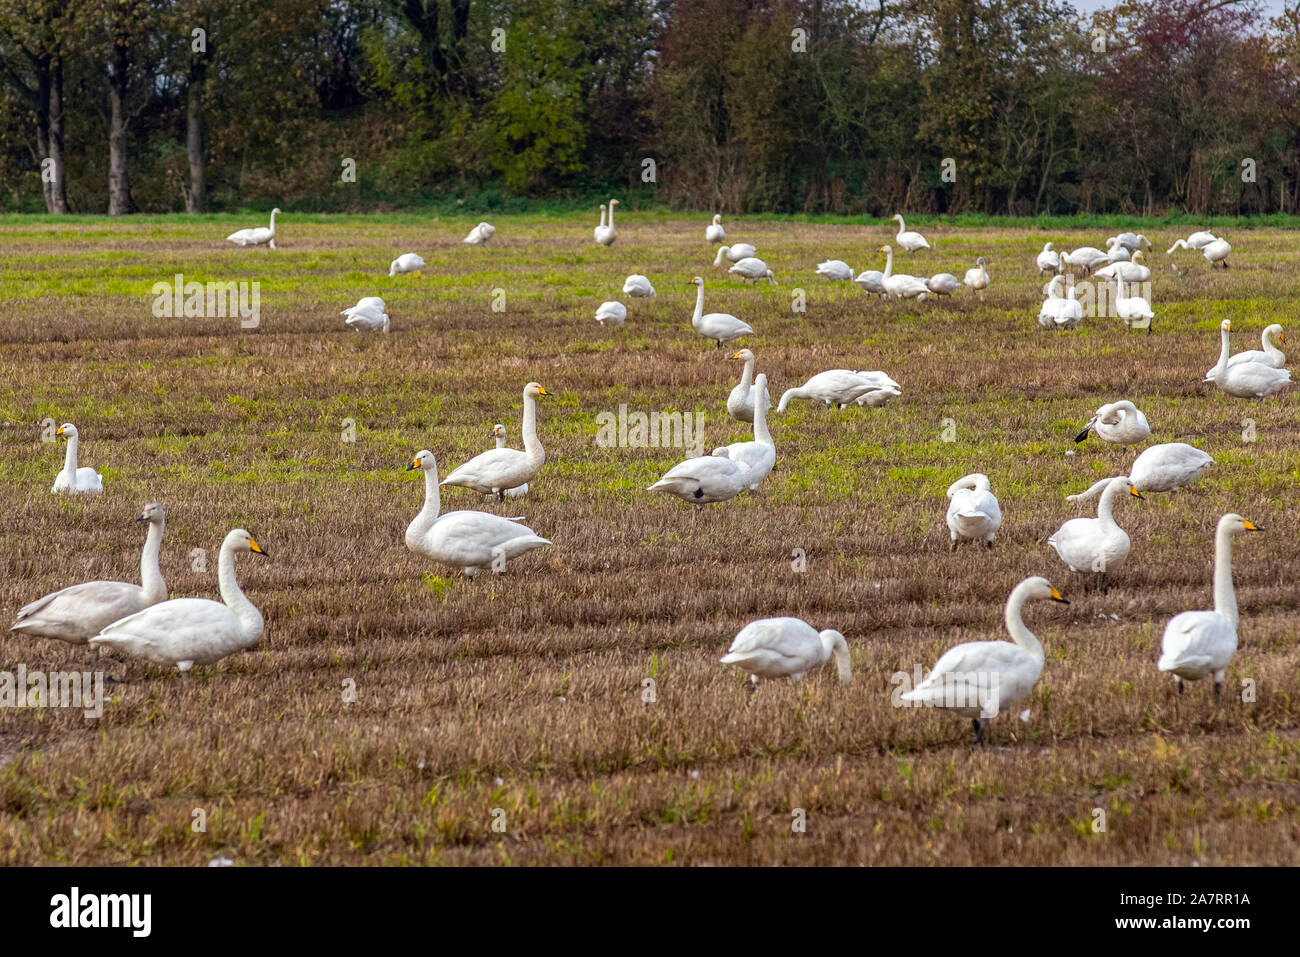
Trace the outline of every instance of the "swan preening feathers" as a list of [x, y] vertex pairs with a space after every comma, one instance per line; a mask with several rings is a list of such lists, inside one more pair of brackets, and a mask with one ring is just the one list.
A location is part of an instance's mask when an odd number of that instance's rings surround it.
[[981, 473], [974, 473], [963, 477], [951, 484], [946, 493], [949, 503], [946, 519], [950, 531], [952, 551], [956, 549], [960, 541], [983, 541], [991, 549], [1002, 520], [999, 503], [991, 491], [988, 477]]
[[51, 494], [98, 494], [103, 492], [103, 484], [102, 475], [92, 468], [78, 466], [79, 432], [73, 423], [65, 423], [56, 430], [56, 436], [62, 436], [66, 439], [65, 459], [63, 467], [56, 475], [55, 481], [51, 489]]
[[461, 242], [465, 244], [478, 245], [486, 244], [494, 235], [496, 230], [492, 225], [486, 222], [479, 222]]
[[1150, 436], [1150, 428], [1145, 415], [1130, 400], [1123, 400], [1106, 404], [1097, 409], [1082, 431], [1076, 435], [1074, 442], [1079, 443], [1085, 441], [1090, 432], [1104, 441], [1126, 447], [1143, 441]]

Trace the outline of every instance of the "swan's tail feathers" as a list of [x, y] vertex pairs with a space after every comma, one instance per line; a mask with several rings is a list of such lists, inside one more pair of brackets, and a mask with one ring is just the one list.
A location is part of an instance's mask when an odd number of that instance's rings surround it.
[[1086, 491], [1065, 497], [1067, 501], [1078, 502], [1088, 501], [1101, 493], [1112, 479], [1104, 478], [1097, 482]]

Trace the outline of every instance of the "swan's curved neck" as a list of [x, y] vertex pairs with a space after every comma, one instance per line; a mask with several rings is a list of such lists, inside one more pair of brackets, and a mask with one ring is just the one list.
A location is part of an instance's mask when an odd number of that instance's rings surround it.
[[748, 389], [751, 387], [753, 374], [756, 362], [756, 357], [745, 360], [739, 385], [743, 389]]
[[1109, 529], [1114, 529], [1118, 528], [1113, 516], [1113, 504], [1117, 495], [1127, 487], [1127, 483], [1111, 480], [1102, 494], [1098, 509], [1098, 520]]
[[703, 314], [703, 285], [701, 283], [697, 285], [697, 300], [692, 320], [693, 325], [697, 325]]
[[164, 521], [150, 522], [141, 557], [141, 585], [148, 598], [155, 603], [166, 599], [167, 595], [166, 587], [161, 573], [159, 561], [161, 540], [164, 532]]
[[849, 651], [843, 636], [828, 630], [820, 634], [824, 652], [824, 660], [834, 656], [839, 680], [843, 682], [851, 681], [851, 671]]
[[75, 475], [78, 465], [78, 454], [77, 450], [78, 442], [78, 436], [69, 434], [67, 438], [65, 453], [64, 471]]
[[437, 468], [434, 464], [424, 470], [425, 482], [425, 501], [421, 510], [408, 526], [405, 537], [406, 545], [414, 549], [418, 541], [437, 519], [440, 509], [440, 496]]
[[545, 454], [536, 430], [536, 399], [530, 395], [524, 394], [524, 408], [522, 426], [522, 434], [524, 449], [531, 463], [537, 468], [544, 462]]
[[1270, 358], [1283, 363], [1285, 362], [1285, 356], [1272, 341], [1273, 331], [1266, 329], [1262, 337], [1262, 342], [1263, 350]]
[[899, 235], [902, 235], [906, 230], [904, 221], [902, 216], [900, 214], [897, 218], [899, 225]]
[[1214, 575], [1214, 590], [1215, 612], [1227, 619], [1235, 629], [1238, 623], [1238, 609], [1232, 577], [1232, 533], [1231, 528], [1221, 527], [1216, 530], [1216, 553]]
[[1044, 659], [1044, 651], [1038, 639], [1024, 624], [1021, 614], [1022, 607], [1029, 597], [1027, 587], [1023, 583], [1015, 588], [1008, 600], [1005, 610], [1005, 622], [1008, 632], [1017, 645], [1023, 648], [1040, 661]]
[[885, 270], [882, 276], [882, 280], [890, 278], [892, 273], [893, 250], [891, 248], [887, 254], [887, 261]]
[[1221, 350], [1220, 355], [1215, 367], [1215, 377], [1222, 375], [1228, 366], [1230, 348], [1229, 341], [1229, 329], [1221, 329]]
[[261, 614], [247, 597], [239, 586], [236, 579], [234, 549], [233, 545], [223, 544], [219, 555], [218, 566], [219, 591], [224, 602], [241, 622], [245, 638], [251, 639], [260, 635], [263, 625], [263, 620]]
[[720, 246], [718, 250], [713, 264], [715, 267], [723, 264], [724, 257], [729, 251], [729, 247], [725, 246]]

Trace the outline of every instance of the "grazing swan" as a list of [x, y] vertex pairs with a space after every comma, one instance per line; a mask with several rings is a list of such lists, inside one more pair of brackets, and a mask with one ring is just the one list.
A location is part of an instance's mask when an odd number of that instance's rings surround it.
[[[1173, 492], [1197, 479], [1212, 465], [1214, 460], [1206, 453], [1184, 443], [1166, 443], [1148, 447], [1138, 456], [1129, 471], [1130, 484], [1139, 492]], [[1112, 480], [1108, 478], [1099, 481], [1084, 492], [1067, 496], [1066, 501], [1086, 501], [1101, 493]]]
[[381, 297], [369, 296], [360, 298], [355, 305], [344, 310], [339, 314], [349, 317], [356, 315], [369, 315], [378, 316], [386, 312], [386, 303]]
[[1107, 258], [1110, 264], [1123, 261], [1129, 261], [1131, 258], [1131, 249], [1119, 244], [1116, 237], [1111, 237], [1106, 242]]
[[946, 651], [918, 687], [899, 696], [904, 700], [922, 705], [945, 708], [972, 719], [976, 743], [981, 744], [988, 721], [1002, 711], [1010, 711], [1029, 694], [1040, 676], [1044, 662], [1044, 651], [1036, 636], [1025, 627], [1021, 614], [1024, 603], [1031, 599], [1049, 599], [1064, 604], [1070, 604], [1044, 577], [1029, 577], [1014, 588], [1005, 606], [1005, 624], [1014, 644], [1003, 641], [978, 641], [959, 644]]
[[632, 274], [626, 278], [622, 289], [623, 293], [634, 298], [654, 298], [656, 293], [648, 278], [639, 274]]
[[710, 225], [706, 227], [706, 241], [711, 244], [716, 243], [721, 243], [725, 238], [725, 231], [721, 224], [721, 218], [720, 214], [715, 214]]
[[756, 361], [755, 353], [748, 349], [741, 349], [730, 357], [733, 360], [744, 360], [740, 381], [733, 389], [729, 395], [726, 405], [728, 413], [737, 420], [750, 423], [754, 422], [755, 399], [760, 395], [765, 409], [771, 408], [772, 404], [765, 384], [760, 393], [753, 385], [753, 378]]
[[156, 503], [146, 504], [136, 521], [150, 523], [140, 559], [141, 585], [112, 581], [94, 581], [71, 586], [45, 596], [21, 608], [10, 630], [17, 633], [55, 639], [71, 644], [85, 644], [106, 626], [166, 599], [167, 591], [159, 565], [159, 552], [165, 525], [164, 510]]
[[[506, 447], [507, 435], [506, 430], [503, 424], [495, 424], [491, 433], [495, 441], [495, 449], [502, 449]], [[525, 496], [530, 486], [526, 483], [525, 484], [506, 490], [505, 497], [515, 498]]]
[[1093, 247], [1081, 247], [1073, 251], [1065, 254], [1061, 258], [1063, 262], [1079, 269], [1086, 275], [1095, 268], [1109, 262], [1108, 254]]
[[466, 244], [476, 245], [485, 244], [495, 235], [495, 227], [486, 222], [481, 222], [473, 228], [462, 242]]
[[878, 371], [856, 371], [857, 375], [871, 382], [871, 389], [861, 395], [855, 400], [857, 405], [876, 408], [884, 406], [891, 398], [901, 395], [901, 386], [887, 374]]
[[1096, 271], [1097, 277], [1107, 280], [1121, 280], [1125, 282], [1147, 282], [1151, 277], [1151, 269], [1144, 265], [1144, 255], [1141, 251], [1133, 254], [1131, 261], [1122, 261], [1116, 262]]
[[735, 274], [752, 281], [756, 281], [765, 278], [769, 280], [770, 284], [777, 285], [773, 273], [761, 259], [749, 257], [738, 261], [728, 269], [728, 274]]
[[[733, 443], [724, 447], [728, 458], [742, 466], [747, 473], [748, 489], [753, 493], [771, 471], [775, 463], [775, 446], [765, 421], [768, 404], [760, 403], [754, 408], [753, 423], [753, 441]], [[766, 374], [759, 374], [755, 380], [754, 389], [755, 394], [767, 396]]]
[[740, 463], [731, 460], [725, 449], [721, 449], [708, 456], [700, 456], [686, 460], [673, 467], [658, 481], [647, 487], [647, 491], [661, 491], [679, 498], [700, 508], [707, 504], [729, 500], [751, 486], [747, 469]]
[[1036, 258], [1036, 264], [1040, 274], [1040, 278], [1044, 275], [1049, 273], [1054, 275], [1060, 272], [1061, 267], [1060, 254], [1054, 250], [1053, 242], [1047, 242]]
[[1218, 362], [1207, 374], [1204, 381], [1212, 381], [1225, 392], [1236, 397], [1262, 397], [1284, 391], [1291, 383], [1291, 371], [1255, 362], [1246, 362], [1235, 365], [1229, 365], [1229, 335], [1232, 321], [1226, 319], [1221, 322], [1221, 350]]
[[930, 249], [928, 242], [920, 233], [906, 230], [903, 218], [900, 214], [895, 214], [892, 219], [897, 221], [899, 225], [899, 231], [896, 235], [895, 239], [899, 246], [910, 253], [920, 249]]
[[751, 691], [763, 677], [770, 680], [789, 676], [796, 683], [811, 671], [823, 665], [834, 655], [839, 680], [842, 684], [851, 681], [850, 655], [844, 637], [840, 632], [828, 629], [819, 632], [800, 619], [789, 616], [756, 620], [746, 625], [735, 637], [726, 655], [719, 660], [724, 664], [734, 664], [751, 675]]
[[[1138, 252], [1141, 248], [1152, 249], [1152, 243], [1143, 235], [1130, 232], [1124, 232], [1113, 238], [1114, 242], [1120, 246], [1134, 252]], [[1111, 244], [1111, 240], [1107, 240], [1107, 246]]]
[[601, 224], [594, 231], [594, 238], [597, 243], [604, 246], [611, 246], [617, 238], [614, 223], [614, 207], [619, 204], [619, 200], [612, 198], [608, 202], [608, 220], [605, 219], [605, 207], [601, 206], [602, 212]]
[[1117, 525], [1113, 517], [1113, 504], [1116, 496], [1126, 489], [1137, 498], [1142, 498], [1127, 476], [1111, 478], [1102, 493], [1096, 519], [1077, 518], [1066, 521], [1047, 541], [1072, 572], [1098, 572], [1104, 584], [1106, 572], [1122, 565], [1130, 550], [1130, 539], [1126, 532]]
[[1173, 617], [1167, 625], [1162, 638], [1162, 652], [1157, 666], [1160, 671], [1172, 672], [1180, 694], [1184, 691], [1183, 681], [1199, 680], [1212, 675], [1215, 701], [1219, 700], [1226, 667], [1234, 655], [1238, 644], [1237, 630], [1239, 619], [1232, 574], [1231, 544], [1234, 535], [1249, 531], [1261, 531], [1258, 527], [1238, 514], [1229, 513], [1221, 517], [1217, 525], [1215, 538], [1214, 611], [1185, 611]]
[[703, 314], [703, 278], [696, 276], [688, 284], [697, 286], [697, 300], [692, 320], [692, 325], [696, 332], [715, 341], [717, 347], [721, 347], [724, 342], [754, 334], [752, 329], [748, 324], [729, 314], [721, 313]]
[[922, 302], [930, 292], [929, 286], [922, 280], [913, 276], [902, 274], [895, 275], [892, 271], [893, 261], [892, 246], [886, 245], [877, 250], [886, 254], [887, 258], [885, 271], [882, 275], [882, 283], [888, 295], [893, 298], [910, 298], [915, 297]]
[[984, 541], [988, 548], [992, 547], [1002, 519], [998, 501], [991, 491], [988, 477], [980, 472], [964, 476], [951, 484], [946, 493], [950, 503], [945, 517], [951, 534], [951, 550], [956, 551], [959, 541]]
[[500, 447], [483, 452], [450, 473], [442, 480], [441, 485], [465, 487], [484, 494], [494, 494], [503, 501], [507, 492], [534, 479], [545, 462], [545, 453], [536, 431], [536, 398], [551, 395], [539, 383], [529, 382], [523, 389], [523, 414], [522, 431], [524, 451]]
[[390, 278], [399, 274], [412, 273], [419, 274], [426, 265], [425, 261], [416, 253], [407, 253], [401, 255], [390, 264]]
[[982, 256], [977, 258], [976, 267], [968, 270], [963, 279], [963, 284], [979, 294], [981, 299], [990, 283], [990, 278], [986, 268], [986, 260]]
[[777, 407], [777, 413], [784, 413], [792, 399], [804, 399], [818, 401], [841, 409], [854, 402], [862, 395], [879, 390], [881, 386], [877, 381], [847, 369], [825, 371], [814, 375], [800, 387], [788, 389], [782, 396]]
[[861, 273], [854, 279], [854, 283], [868, 293], [875, 294], [883, 299], [888, 295], [883, 283], [883, 271], [869, 270]]
[[552, 542], [538, 536], [519, 519], [505, 518], [481, 511], [461, 510], [439, 515], [440, 497], [436, 462], [430, 450], [420, 450], [405, 470], [422, 469], [425, 475], [425, 501], [422, 509], [409, 525], [405, 534], [405, 543], [410, 550], [430, 557], [441, 563], [462, 569], [466, 576], [472, 577], [480, 567], [502, 573], [508, 560]]
[[851, 267], [843, 261], [837, 260], [828, 260], [818, 264], [816, 271], [817, 275], [823, 276], [832, 281], [852, 281], [855, 274]]
[[744, 259], [755, 257], [756, 248], [749, 244], [740, 243], [729, 246], [720, 246], [713, 264], [715, 267], [722, 266], [725, 260], [736, 263]]
[[954, 275], [946, 273], [938, 273], [924, 281], [928, 289], [936, 295], [951, 296], [961, 284]]
[[1117, 444], [1123, 447], [1143, 441], [1150, 436], [1150, 428], [1146, 417], [1130, 400], [1123, 400], [1106, 404], [1098, 408], [1083, 430], [1076, 435], [1074, 440], [1077, 444], [1085, 441], [1091, 432], [1104, 441]]
[[275, 239], [275, 217], [282, 212], [278, 207], [271, 210], [269, 227], [258, 227], [241, 229], [229, 235], [226, 240], [242, 247], [267, 244], [271, 250], [276, 250]]
[[605, 301], [596, 309], [595, 320], [602, 325], [622, 326], [626, 320], [627, 308], [618, 301]]
[[1279, 324], [1273, 323], [1264, 329], [1261, 336], [1262, 350], [1247, 350], [1230, 356], [1228, 363], [1229, 367], [1240, 364], [1254, 362], [1277, 368], [1285, 367], [1286, 357], [1271, 341], [1274, 337], [1279, 342], [1285, 342], [1283, 327]]
[[382, 298], [372, 296], [359, 299], [357, 304], [340, 312], [346, 317], [345, 324], [359, 331], [372, 331], [389, 332], [389, 318], [386, 313], [386, 306]]
[[1145, 321], [1147, 331], [1150, 335], [1154, 314], [1150, 304], [1143, 296], [1125, 296], [1126, 282], [1120, 279], [1115, 279], [1115, 289], [1114, 308], [1117, 316], [1124, 320], [1126, 327], [1130, 327], [1133, 323]]
[[264, 619], [237, 584], [235, 573], [235, 552], [240, 551], [267, 554], [245, 529], [235, 529], [227, 534], [221, 546], [218, 562], [218, 581], [222, 602], [193, 598], [174, 599], [161, 602], [106, 626], [88, 643], [95, 648], [106, 646], [162, 665], [174, 665], [186, 676], [195, 664], [210, 664], [255, 644], [263, 633]]
[[1227, 258], [1231, 251], [1231, 246], [1226, 240], [1212, 237], [1210, 241], [1199, 247], [1194, 247], [1186, 240], [1177, 240], [1166, 253], [1170, 254], [1178, 248], [1193, 249], [1199, 248], [1205, 258], [1213, 268], [1215, 263], [1221, 263], [1224, 268], [1228, 268]]
[[1187, 239], [1178, 241], [1167, 250], [1167, 254], [1171, 254], [1176, 248], [1185, 248], [1191, 250], [1199, 250], [1216, 241], [1216, 237], [1210, 232], [1206, 231], [1197, 231], [1190, 235]]
[[98, 494], [103, 492], [102, 474], [89, 467], [78, 467], [78, 452], [79, 434], [77, 428], [71, 423], [65, 423], [56, 430], [56, 436], [64, 436], [67, 443], [63, 468], [56, 476], [50, 493], [85, 494]]

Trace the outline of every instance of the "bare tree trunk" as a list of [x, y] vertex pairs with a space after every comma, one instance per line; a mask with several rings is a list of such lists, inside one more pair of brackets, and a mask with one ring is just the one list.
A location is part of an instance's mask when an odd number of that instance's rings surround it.
[[49, 93], [48, 154], [53, 182], [48, 184], [47, 197], [47, 209], [51, 214], [68, 214], [68, 209], [64, 176], [63, 112], [62, 87], [63, 73], [61, 59], [56, 59], [51, 67]]
[[206, 69], [200, 64], [191, 78], [187, 93], [187, 148], [190, 176], [190, 184], [187, 196], [187, 213], [203, 213], [206, 207], [204, 153], [204, 117], [202, 100]]
[[125, 102], [129, 62], [129, 54], [120, 43], [115, 49], [113, 67], [109, 82], [110, 104], [109, 141], [109, 202], [108, 215], [113, 216], [129, 214], [134, 211], [134, 204], [131, 197], [128, 173], [128, 153]]

